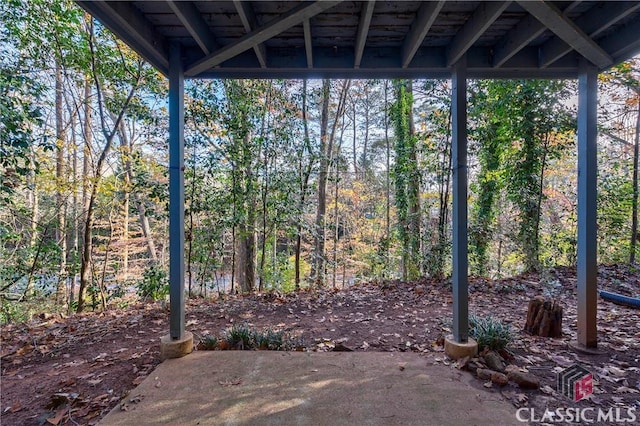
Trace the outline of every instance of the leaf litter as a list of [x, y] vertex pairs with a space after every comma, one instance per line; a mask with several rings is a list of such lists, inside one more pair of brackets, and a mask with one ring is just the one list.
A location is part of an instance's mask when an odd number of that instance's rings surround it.
[[[5, 424], [40, 425], [46, 422], [59, 425], [96, 425], [113, 407], [131, 408], [130, 392], [147, 377], [160, 362], [159, 339], [168, 331], [168, 312], [164, 304], [138, 304], [124, 309], [70, 316], [47, 316], [28, 323], [3, 326], [1, 331], [2, 419]], [[523, 390], [511, 384], [499, 386], [478, 379], [476, 385], [479, 392], [499, 393], [516, 406], [552, 409], [569, 406], [640, 406], [640, 331], [638, 327], [639, 311], [598, 299], [599, 347], [605, 354], [587, 355], [576, 352], [568, 345], [577, 335], [577, 310], [575, 269], [557, 268], [548, 272], [498, 280], [470, 279], [470, 311], [480, 316], [490, 314], [511, 325], [514, 331], [514, 339], [508, 350], [507, 370], [533, 373], [540, 379], [540, 390]], [[449, 334], [452, 311], [450, 282], [422, 279], [416, 282], [384, 281], [357, 285], [343, 289], [305, 290], [294, 293], [269, 292], [246, 296], [226, 295], [215, 300], [192, 299], [187, 304], [187, 323], [196, 340], [212, 334], [219, 336], [234, 323], [283, 331], [298, 338], [308, 351], [410, 351], [420, 354], [430, 363], [466, 370], [476, 359], [453, 362], [443, 355], [444, 336]], [[564, 306], [563, 337], [555, 339], [540, 338], [523, 333], [528, 301], [536, 296], [550, 293]], [[574, 364], [580, 364], [594, 374], [594, 396], [574, 404], [555, 390], [557, 373]], [[626, 266], [600, 266], [598, 288], [630, 295], [640, 295], [640, 275]], [[241, 385], [242, 377], [233, 377], [219, 382], [221, 387]]]

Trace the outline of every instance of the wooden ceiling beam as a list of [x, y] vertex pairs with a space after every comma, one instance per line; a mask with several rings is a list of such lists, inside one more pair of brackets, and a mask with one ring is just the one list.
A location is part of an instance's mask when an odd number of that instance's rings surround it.
[[605, 68], [613, 63], [613, 59], [594, 41], [572, 21], [568, 18], [564, 16], [560, 10], [552, 4], [548, 3], [543, 0], [517, 0], [521, 6], [561, 39], [589, 61], [600, 68]]
[[[609, 4], [603, 4], [595, 6], [584, 15], [575, 20], [575, 24], [586, 34], [592, 39], [596, 37], [611, 26], [633, 13], [640, 10], [640, 2], [636, 1], [630, 1], [626, 2], [612, 2]], [[540, 49], [541, 67], [547, 67], [565, 55], [571, 52], [573, 48], [559, 37], [554, 37], [545, 43]]]
[[436, 1], [434, 2], [425, 2], [420, 6], [415, 19], [411, 26], [411, 28], [404, 41], [402, 52], [402, 58], [401, 62], [402, 68], [407, 68], [411, 62], [431, 27], [435, 21], [439, 13], [446, 1]]
[[[245, 30], [248, 34], [254, 29], [258, 27], [258, 23], [253, 9], [248, 1], [233, 0], [234, 5], [243, 24]], [[266, 49], [262, 43], [260, 43], [253, 46], [253, 49], [262, 68], [267, 68], [267, 56]]]
[[340, 0], [329, 0], [321, 1], [319, 0], [311, 3], [305, 2], [286, 13], [240, 38], [236, 41], [226, 46], [198, 61], [193, 64], [185, 71], [185, 75], [189, 77], [193, 77], [234, 57], [258, 44], [263, 42], [281, 33], [294, 26], [302, 23], [306, 20], [340, 3]]
[[[531, 15], [527, 15], [511, 30], [506, 34], [500, 42], [498, 42], [494, 50], [494, 54], [492, 59], [494, 67], [499, 67], [501, 66], [546, 31], [546, 27]], [[579, 0], [573, 2], [563, 10], [563, 15], [569, 12], [579, 5], [583, 1]]]
[[511, 2], [507, 1], [497, 2], [498, 1], [482, 2], [476, 9], [470, 18], [458, 32], [452, 41], [447, 51], [447, 66], [451, 66], [456, 63], [493, 23], [498, 18]]
[[201, 49], [207, 55], [216, 50], [218, 46], [213, 35], [201, 14], [193, 3], [183, 1], [165, 0], [170, 7]]
[[354, 68], [359, 68], [360, 66], [369, 29], [375, 5], [375, 0], [368, 0], [363, 6], [361, 11], [359, 23], [357, 32], [355, 50]]
[[313, 68], [313, 48], [312, 41], [310, 20], [306, 18], [303, 22], [303, 27], [305, 47], [307, 66], [309, 69]]

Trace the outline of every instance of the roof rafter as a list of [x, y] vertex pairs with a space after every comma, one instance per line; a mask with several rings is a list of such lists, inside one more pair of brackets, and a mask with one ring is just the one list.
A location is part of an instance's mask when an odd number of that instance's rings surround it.
[[167, 3], [195, 41], [205, 54], [209, 54], [219, 47], [218, 46], [213, 35], [210, 31], [209, 27], [203, 19], [201, 14], [193, 3], [181, 1], [166, 0]]
[[407, 68], [434, 22], [443, 6], [447, 2], [443, 1], [429, 2], [422, 3], [412, 24], [411, 28], [404, 41], [402, 49], [402, 58], [401, 62], [402, 68]]
[[602, 46], [610, 52], [616, 63], [623, 61], [627, 59], [634, 54], [637, 54], [640, 49], [640, 37], [637, 36], [640, 34], [640, 15], [634, 19], [616, 32], [607, 36], [600, 40]]
[[519, 52], [531, 42], [543, 33], [547, 28], [531, 15], [528, 15], [506, 34], [496, 47], [493, 59], [493, 66], [497, 68], [501, 66]]
[[562, 12], [553, 5], [542, 0], [531, 1], [518, 0], [518, 3], [527, 11], [563, 40], [575, 50], [591, 62], [600, 68], [604, 68], [613, 64], [613, 59], [596, 43], [575, 24], [569, 19], [562, 15]]
[[307, 66], [309, 69], [313, 68], [313, 51], [311, 31], [311, 27], [309, 19], [305, 19], [303, 22], [303, 27], [305, 47]]
[[321, 1], [319, 0], [312, 3], [304, 3], [294, 8], [286, 13], [240, 38], [236, 41], [222, 48], [191, 65], [185, 72], [185, 76], [192, 77], [220, 64], [229, 59], [234, 57], [258, 44], [263, 42], [312, 17], [340, 3], [342, 0], [333, 0]]
[[[258, 27], [258, 23], [253, 9], [248, 2], [239, 0], [233, 0], [234, 5], [243, 24], [245, 30], [248, 34], [254, 29]], [[262, 43], [260, 43], [253, 46], [253, 49], [262, 68], [267, 68], [267, 63], [266, 61], [267, 57], [266, 49]]]
[[[497, 45], [493, 57], [493, 66], [497, 68], [501, 66], [539, 36], [546, 31], [546, 27], [533, 16], [527, 14], [514, 28], [509, 31]], [[582, 3], [582, 1], [578, 0], [563, 9], [563, 14], [566, 14]]]
[[[576, 25], [592, 38], [596, 37], [612, 25], [624, 18], [640, 9], [640, 2], [636, 1], [630, 1], [628, 2], [611, 2], [605, 9], [597, 5], [575, 21]], [[555, 37], [544, 44], [540, 49], [541, 67], [546, 67], [573, 50], [571, 46], [564, 42], [561, 38]]]
[[462, 28], [456, 35], [452, 41], [447, 52], [447, 66], [451, 66], [459, 60], [475, 42], [491, 25], [502, 13], [508, 6], [512, 2], [508, 1], [490, 2], [482, 3], [478, 6], [469, 19]]
[[375, 0], [368, 0], [362, 7], [357, 33], [355, 49], [355, 53], [354, 68], [359, 68], [361, 62], [366, 41], [375, 5]]
[[167, 76], [169, 65], [167, 43], [163, 36], [157, 33], [149, 21], [133, 6], [129, 3], [123, 2], [115, 2], [77, 1], [83, 8], [94, 16], [99, 16], [102, 23], [113, 31], [128, 44], [138, 51], [142, 56]]

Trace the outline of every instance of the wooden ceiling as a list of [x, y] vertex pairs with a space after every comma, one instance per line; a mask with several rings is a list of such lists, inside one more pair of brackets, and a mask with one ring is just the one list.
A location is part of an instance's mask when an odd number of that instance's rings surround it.
[[165, 75], [169, 67], [169, 47], [173, 42], [181, 45], [185, 76], [195, 78], [300, 78], [305, 77], [362, 78], [401, 77], [424, 78], [449, 78], [454, 63], [466, 60], [469, 78], [561, 78], [577, 76], [579, 65], [586, 61], [603, 70], [640, 52], [640, 1], [556, 1], [534, 0], [512, 1], [179, 1], [76, 1]]

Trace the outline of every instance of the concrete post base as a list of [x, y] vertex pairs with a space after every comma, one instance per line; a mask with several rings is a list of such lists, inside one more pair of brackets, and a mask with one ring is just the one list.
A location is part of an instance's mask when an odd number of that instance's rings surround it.
[[587, 347], [576, 341], [572, 341], [568, 343], [568, 347], [582, 354], [589, 355], [602, 355], [607, 354], [607, 352], [596, 347]]
[[172, 358], [179, 358], [189, 354], [193, 351], [193, 334], [185, 331], [184, 338], [179, 340], [173, 340], [170, 335], [161, 336], [161, 359], [164, 360]]
[[446, 355], [453, 359], [458, 359], [463, 358], [467, 356], [472, 357], [478, 354], [478, 346], [477, 342], [473, 339], [469, 338], [467, 343], [457, 342], [452, 335], [445, 337], [445, 342], [444, 347]]

